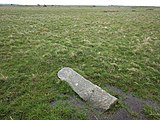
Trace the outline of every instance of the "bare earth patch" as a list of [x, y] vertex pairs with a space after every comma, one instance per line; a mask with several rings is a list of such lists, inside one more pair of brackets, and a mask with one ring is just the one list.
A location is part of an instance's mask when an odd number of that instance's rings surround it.
[[[153, 101], [147, 100], [142, 99], [134, 96], [130, 93], [126, 93], [119, 89], [115, 87], [108, 85], [106, 85], [106, 88], [110, 91], [111, 91], [119, 96], [119, 100], [125, 107], [118, 108], [117, 110], [111, 111], [110, 110], [105, 112], [102, 110], [93, 108], [92, 105], [91, 105], [84, 101], [80, 98], [79, 99], [78, 95], [74, 96], [68, 96], [68, 98], [66, 100], [56, 101], [51, 102], [52, 106], [54, 106], [54, 107], [60, 103], [66, 103], [79, 110], [87, 113], [88, 119], [89, 120], [132, 120], [130, 119], [148, 120], [145, 115], [143, 111], [143, 110], [145, 106], [149, 106], [155, 109], [157, 109], [160, 107], [159, 104]], [[112, 110], [112, 107], [111, 108]]]
[[134, 96], [130, 93], [126, 93], [119, 89], [115, 87], [108, 85], [106, 85], [107, 89], [108, 89], [113, 92], [117, 94], [119, 96], [119, 100], [123, 102], [121, 103], [126, 105], [126, 109], [122, 108], [117, 111], [112, 115], [110, 116], [116, 120], [122, 120], [120, 119], [127, 120], [131, 119], [135, 118], [133, 119], [147, 120], [147, 119], [144, 114], [143, 110], [145, 106], [149, 106], [155, 109], [158, 109], [160, 106], [156, 102], [148, 100], [145, 100]]

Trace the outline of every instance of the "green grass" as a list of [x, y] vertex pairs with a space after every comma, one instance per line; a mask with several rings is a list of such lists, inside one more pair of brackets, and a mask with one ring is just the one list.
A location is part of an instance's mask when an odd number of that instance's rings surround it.
[[[135, 95], [145, 99], [156, 101], [160, 104], [160, 28], [160, 8], [155, 8], [154, 10], [148, 11], [144, 8], [137, 8], [134, 13], [131, 8], [96, 8], [56, 7], [39, 8], [35, 7], [0, 7], [0, 119], [36, 119], [34, 120], [42, 119], [61, 120], [65, 119], [82, 120], [86, 119], [86, 113], [82, 113], [72, 106], [60, 104], [56, 107], [52, 107], [50, 103], [54, 100], [62, 100], [66, 99], [63, 95], [74, 96], [75, 94], [72, 90], [66, 83], [59, 80], [56, 73], [62, 68], [66, 66], [71, 67], [92, 82], [102, 87], [108, 84], [115, 86], [127, 92], [131, 92]], [[103, 12], [106, 10], [117, 10], [120, 12]]]
[[160, 110], [156, 110], [148, 106], [147, 105], [144, 109], [144, 112], [149, 119], [155, 120], [159, 120], [160, 118]]

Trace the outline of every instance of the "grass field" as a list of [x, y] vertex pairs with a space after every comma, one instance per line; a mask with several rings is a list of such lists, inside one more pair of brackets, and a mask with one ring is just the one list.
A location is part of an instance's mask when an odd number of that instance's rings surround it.
[[[37, 120], [85, 120], [89, 119], [85, 110], [81, 110], [69, 104], [62, 102], [70, 97], [77, 96], [67, 83], [60, 81], [57, 76], [57, 72], [62, 68], [67, 66], [72, 68], [89, 80], [106, 90], [105, 84], [116, 87], [127, 93], [131, 93], [137, 97], [146, 100], [151, 100], [160, 104], [160, 8], [146, 9], [148, 8], [116, 7], [118, 8], [110, 7], [57, 7], [0, 7], [0, 120], [22, 120], [26, 119]], [[156, 110], [147, 106], [143, 109], [147, 119], [160, 119], [160, 110]], [[63, 101], [55, 106], [50, 103], [54, 101]], [[123, 107], [123, 100], [117, 105]], [[120, 96], [113, 92], [112, 94], [119, 98]], [[118, 109], [113, 106], [114, 112]], [[136, 116], [132, 117], [136, 120]]]

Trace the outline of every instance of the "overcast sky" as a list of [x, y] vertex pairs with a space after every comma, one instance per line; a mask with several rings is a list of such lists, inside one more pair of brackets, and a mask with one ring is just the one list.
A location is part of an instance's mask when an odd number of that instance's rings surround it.
[[130, 5], [135, 6], [133, 5], [140, 6], [160, 6], [160, 0], [0, 0], [0, 3], [3, 4], [15, 4], [32, 5], [42, 4], [51, 5]]

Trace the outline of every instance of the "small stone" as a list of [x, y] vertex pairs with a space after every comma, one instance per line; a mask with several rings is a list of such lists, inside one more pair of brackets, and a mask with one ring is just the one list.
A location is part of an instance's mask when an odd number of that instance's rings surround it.
[[79, 96], [84, 100], [90, 103], [93, 107], [102, 109], [106, 110], [110, 108], [111, 105], [117, 101], [117, 98], [111, 95], [101, 88], [96, 85], [95, 85], [88, 80], [87, 80], [82, 76], [76, 72], [72, 69], [68, 67], [65, 67], [61, 69], [58, 73], [58, 77], [62, 80], [66, 81]]

